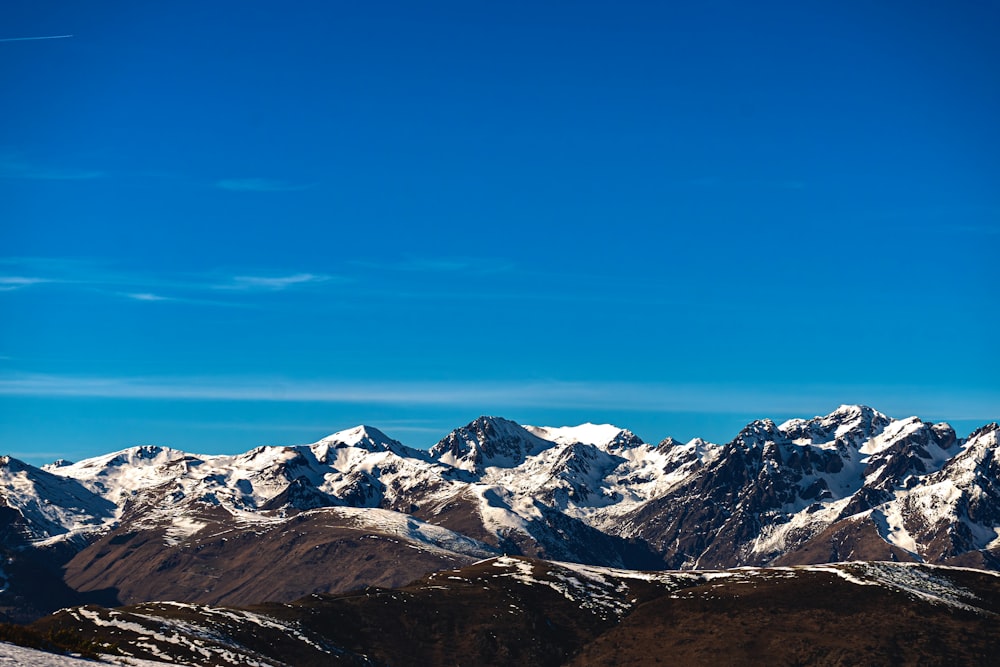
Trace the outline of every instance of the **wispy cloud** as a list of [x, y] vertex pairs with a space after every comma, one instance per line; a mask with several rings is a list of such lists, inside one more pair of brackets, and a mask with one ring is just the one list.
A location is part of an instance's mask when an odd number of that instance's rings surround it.
[[60, 167], [31, 163], [10, 156], [0, 157], [0, 178], [63, 181], [91, 180], [106, 177], [106, 172], [98, 170]]
[[[501, 406], [520, 405], [606, 405], [610, 387], [578, 383], [538, 381], [520, 383], [486, 382], [333, 382], [297, 381], [275, 378], [136, 377], [87, 377], [33, 374], [0, 376], [0, 395], [45, 396], [246, 401], [287, 401], [363, 404], [469, 405], [478, 403]], [[616, 387], [614, 393], [622, 397], [621, 387]], [[635, 392], [628, 392], [635, 399]]]
[[[40, 284], [48, 284], [66, 289], [84, 289], [94, 292], [110, 294], [136, 301], [155, 302], [172, 302], [207, 305], [238, 305], [254, 293], [287, 291], [315, 286], [325, 283], [343, 283], [352, 282], [348, 277], [305, 272], [266, 275], [262, 274], [242, 274], [223, 278], [220, 271], [180, 274], [123, 270], [99, 262], [45, 258], [0, 258], [0, 270], [6, 269], [6, 274], [0, 274], [0, 292], [13, 291]], [[224, 300], [218, 299], [225, 291], [232, 294]]]
[[257, 304], [240, 301], [213, 300], [183, 296], [170, 296], [149, 292], [118, 292], [117, 295], [128, 300], [149, 303], [179, 304], [211, 307], [234, 308], [258, 308]]
[[345, 279], [323, 274], [300, 273], [284, 276], [234, 276], [229, 283], [216, 285], [217, 289], [232, 290], [247, 290], [280, 291], [291, 288], [328, 282], [334, 280], [342, 281]]
[[36, 41], [41, 40], [50, 40], [65, 39], [73, 37], [72, 33], [64, 35], [31, 36], [23, 37], [18, 37], [0, 38], [0, 42]]
[[151, 293], [146, 292], [142, 293], [123, 293], [123, 296], [134, 300], [141, 301], [153, 302], [168, 301], [172, 300], [171, 298]]
[[991, 421], [1000, 413], [1000, 394], [951, 392], [944, 394], [928, 389], [918, 401], [900, 402], [897, 388], [860, 388], [843, 386], [783, 388], [681, 384], [613, 382], [569, 382], [553, 380], [444, 382], [440, 381], [383, 382], [371, 381], [301, 382], [286, 378], [209, 377], [86, 377], [37, 374], [0, 374], [0, 395], [44, 397], [90, 397], [128, 399], [333, 403], [349, 405], [370, 405], [464, 407], [485, 413], [526, 408], [678, 413], [785, 415], [809, 416], [828, 413], [844, 402], [863, 402], [896, 416], [945, 414], [952, 419]]
[[49, 282], [47, 279], [35, 277], [15, 276], [0, 276], [0, 291], [11, 291], [21, 289], [32, 285]]
[[242, 192], [295, 192], [308, 190], [314, 188], [315, 184], [302, 184], [272, 179], [260, 178], [240, 178], [238, 179], [224, 179], [216, 182], [216, 187], [224, 190]]

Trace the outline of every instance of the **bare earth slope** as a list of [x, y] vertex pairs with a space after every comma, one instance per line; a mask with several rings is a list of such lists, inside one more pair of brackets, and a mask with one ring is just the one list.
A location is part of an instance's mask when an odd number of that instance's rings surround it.
[[173, 603], [149, 603], [112, 611], [95, 607], [67, 609], [33, 624], [40, 632], [62, 629], [91, 636], [109, 652], [192, 665], [260, 664], [269, 665], [383, 664], [388, 665], [501, 665], [754, 664], [883, 665], [991, 665], [1000, 649], [1000, 576], [975, 570], [893, 563], [860, 563], [772, 569], [647, 573], [500, 556], [455, 571], [443, 571], [397, 589], [366, 589], [348, 594], [311, 596], [291, 604], [273, 604], [235, 609]]

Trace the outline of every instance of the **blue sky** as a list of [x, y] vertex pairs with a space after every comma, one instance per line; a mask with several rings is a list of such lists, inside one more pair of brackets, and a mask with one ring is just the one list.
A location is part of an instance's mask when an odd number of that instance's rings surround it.
[[889, 414], [951, 421], [961, 433], [1000, 416], [997, 260], [1000, 243], [1000, 7], [995, 2], [799, 3], [297, 2], [11, 2], [0, 8], [0, 420], [0, 449], [32, 462], [81, 457], [148, 442], [210, 454], [307, 441], [364, 421], [414, 446], [427, 446], [480, 414], [498, 414], [526, 423], [614, 422], [653, 442], [667, 436], [729, 440], [749, 418], [823, 415], [843, 403], [867, 403]]

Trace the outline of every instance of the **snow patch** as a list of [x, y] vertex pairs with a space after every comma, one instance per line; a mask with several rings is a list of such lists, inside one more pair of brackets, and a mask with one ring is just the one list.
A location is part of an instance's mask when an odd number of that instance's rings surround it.
[[99, 661], [68, 655], [57, 654], [11, 644], [0, 642], [0, 666], [24, 666], [29, 665], [33, 667], [93, 667], [97, 665], [127, 665], [133, 667], [165, 667], [169, 665], [173, 667], [184, 663], [143, 660], [131, 657], [102, 655]]
[[576, 443], [593, 445], [604, 448], [625, 431], [621, 428], [610, 424], [593, 424], [588, 422], [577, 426], [557, 427], [543, 427], [524, 425], [525, 429], [540, 438], [562, 445], [574, 444]]

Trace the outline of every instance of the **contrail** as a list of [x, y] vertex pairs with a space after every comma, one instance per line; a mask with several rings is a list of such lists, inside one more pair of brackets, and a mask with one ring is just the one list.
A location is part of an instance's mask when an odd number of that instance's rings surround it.
[[74, 37], [70, 34], [68, 35], [40, 36], [24, 37], [0, 38], [0, 42], [25, 41], [60, 39]]

